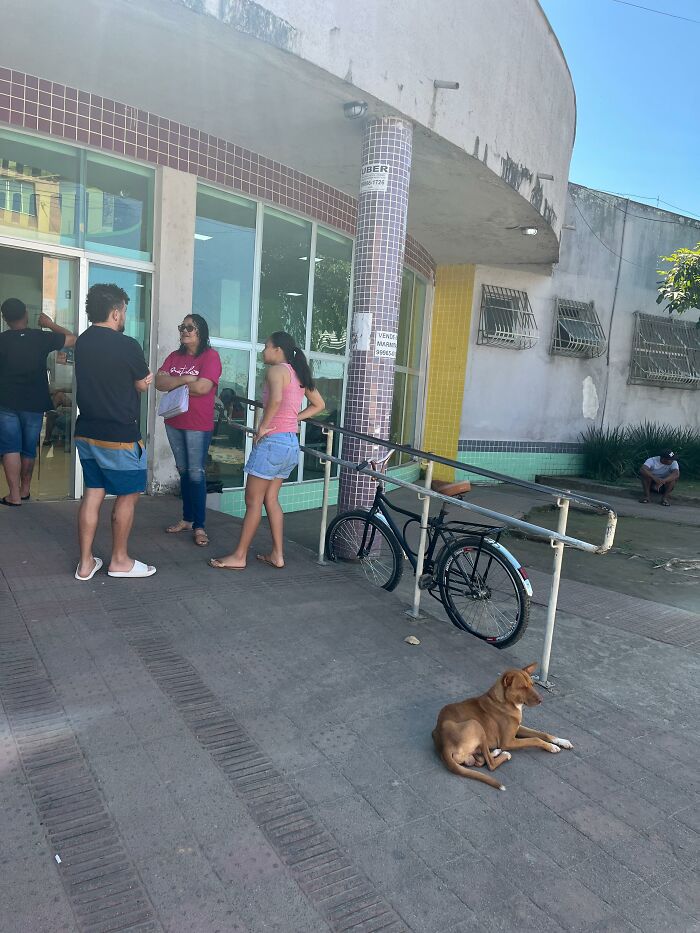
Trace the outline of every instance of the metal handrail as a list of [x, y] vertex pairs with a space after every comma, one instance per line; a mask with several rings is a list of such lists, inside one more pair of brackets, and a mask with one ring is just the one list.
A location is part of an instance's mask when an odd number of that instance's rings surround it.
[[[564, 547], [569, 546], [589, 553], [604, 554], [612, 547], [618, 516], [607, 503], [587, 497], [574, 495], [570, 492], [519, 479], [447, 458], [406, 445], [401, 445], [316, 419], [306, 419], [307, 423], [320, 427], [326, 436], [326, 451], [322, 452], [302, 444], [299, 448], [324, 463], [324, 485], [319, 547], [319, 563], [324, 564], [324, 559], [331, 466], [335, 463], [341, 468], [357, 471], [394, 485], [415, 491], [422, 502], [420, 543], [418, 549], [412, 615], [418, 619], [421, 593], [419, 582], [422, 571], [428, 528], [430, 499], [437, 499], [465, 510], [474, 512], [549, 541], [554, 550], [553, 569], [540, 672], [536, 679], [547, 688], [552, 686], [548, 678]], [[559, 509], [558, 526], [556, 531], [443, 494], [431, 488], [434, 462], [443, 464], [463, 472], [472, 472], [554, 497]], [[408, 454], [414, 461], [426, 461], [425, 483], [423, 487], [371, 468], [369, 460], [356, 464], [333, 455], [332, 450], [335, 431], [365, 441], [373, 445]], [[570, 502], [607, 514], [607, 521], [602, 544], [597, 545], [566, 535], [566, 529]], [[256, 410], [256, 423], [263, 403], [238, 397], [240, 401]], [[257, 430], [236, 422], [229, 423], [247, 434], [255, 434]]]
[[[564, 498], [595, 511], [608, 512], [612, 510], [608, 503], [567, 490], [532, 482], [503, 474], [478, 466], [449, 458], [411, 446], [380, 439], [330, 422], [317, 419], [306, 419], [306, 424], [311, 424], [379, 446], [406, 454], [417, 460], [428, 460], [464, 472], [469, 472], [556, 498]], [[255, 400], [239, 398], [238, 400], [253, 407], [262, 408], [262, 403]]]

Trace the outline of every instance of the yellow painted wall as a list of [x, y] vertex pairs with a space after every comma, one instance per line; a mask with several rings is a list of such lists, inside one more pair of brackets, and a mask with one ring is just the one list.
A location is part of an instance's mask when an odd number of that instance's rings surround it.
[[[475, 267], [470, 264], [437, 266], [432, 318], [423, 445], [425, 450], [455, 459], [457, 454], [466, 369], [474, 285]], [[454, 480], [454, 472], [449, 468], [435, 464], [434, 475], [436, 479]]]

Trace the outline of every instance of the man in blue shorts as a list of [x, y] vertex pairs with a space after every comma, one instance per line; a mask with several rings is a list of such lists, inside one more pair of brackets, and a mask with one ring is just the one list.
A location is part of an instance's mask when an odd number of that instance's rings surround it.
[[47, 377], [47, 355], [53, 351], [72, 347], [77, 339], [72, 333], [56, 324], [43, 312], [38, 319], [39, 328], [45, 328], [50, 332], [28, 327], [28, 314], [26, 306], [19, 298], [9, 298], [0, 305], [0, 311], [8, 329], [0, 335], [0, 455], [8, 486], [8, 495], [0, 499], [0, 505], [17, 507], [30, 498], [30, 485], [45, 411], [53, 408]]
[[153, 379], [138, 342], [124, 333], [129, 296], [118, 285], [97, 283], [89, 289], [86, 302], [87, 316], [92, 325], [77, 339], [75, 350], [75, 368], [78, 406], [80, 413], [75, 426], [76, 447], [81, 461], [85, 487], [78, 518], [78, 527], [81, 557], [74, 576], [78, 581], [90, 580], [104, 563], [91, 552], [105, 494], [116, 495], [112, 513], [112, 554], [107, 573], [112, 577], [139, 578], [154, 575], [156, 568], [128, 556], [128, 541], [139, 496], [146, 488], [146, 454], [139, 427], [139, 394], [147, 390]]

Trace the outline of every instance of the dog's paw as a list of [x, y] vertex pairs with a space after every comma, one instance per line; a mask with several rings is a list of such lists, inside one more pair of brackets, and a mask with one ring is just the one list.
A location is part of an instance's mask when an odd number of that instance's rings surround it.
[[554, 743], [560, 747], [564, 749], [573, 749], [573, 744], [567, 739], [556, 737], [554, 737]]
[[504, 760], [511, 760], [512, 756], [512, 754], [508, 751], [502, 751], [500, 755], [506, 759]]
[[503, 751], [499, 748], [497, 747], [492, 750], [491, 749], [491, 753], [494, 758], [499, 756], [502, 752]]
[[559, 753], [561, 750], [559, 746], [554, 744], [548, 743], [548, 750], [552, 753]]

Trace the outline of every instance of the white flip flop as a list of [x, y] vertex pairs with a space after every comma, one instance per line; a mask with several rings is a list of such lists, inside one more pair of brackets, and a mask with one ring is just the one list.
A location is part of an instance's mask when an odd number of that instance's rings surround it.
[[80, 565], [76, 568], [75, 575], [75, 579], [81, 582], [86, 582], [92, 579], [95, 574], [102, 568], [103, 564], [102, 558], [94, 557], [95, 566], [87, 577], [80, 576], [78, 572]]
[[122, 578], [143, 578], [153, 576], [156, 572], [156, 567], [147, 565], [136, 559], [130, 571], [126, 572], [108, 571], [108, 575], [111, 577]]

